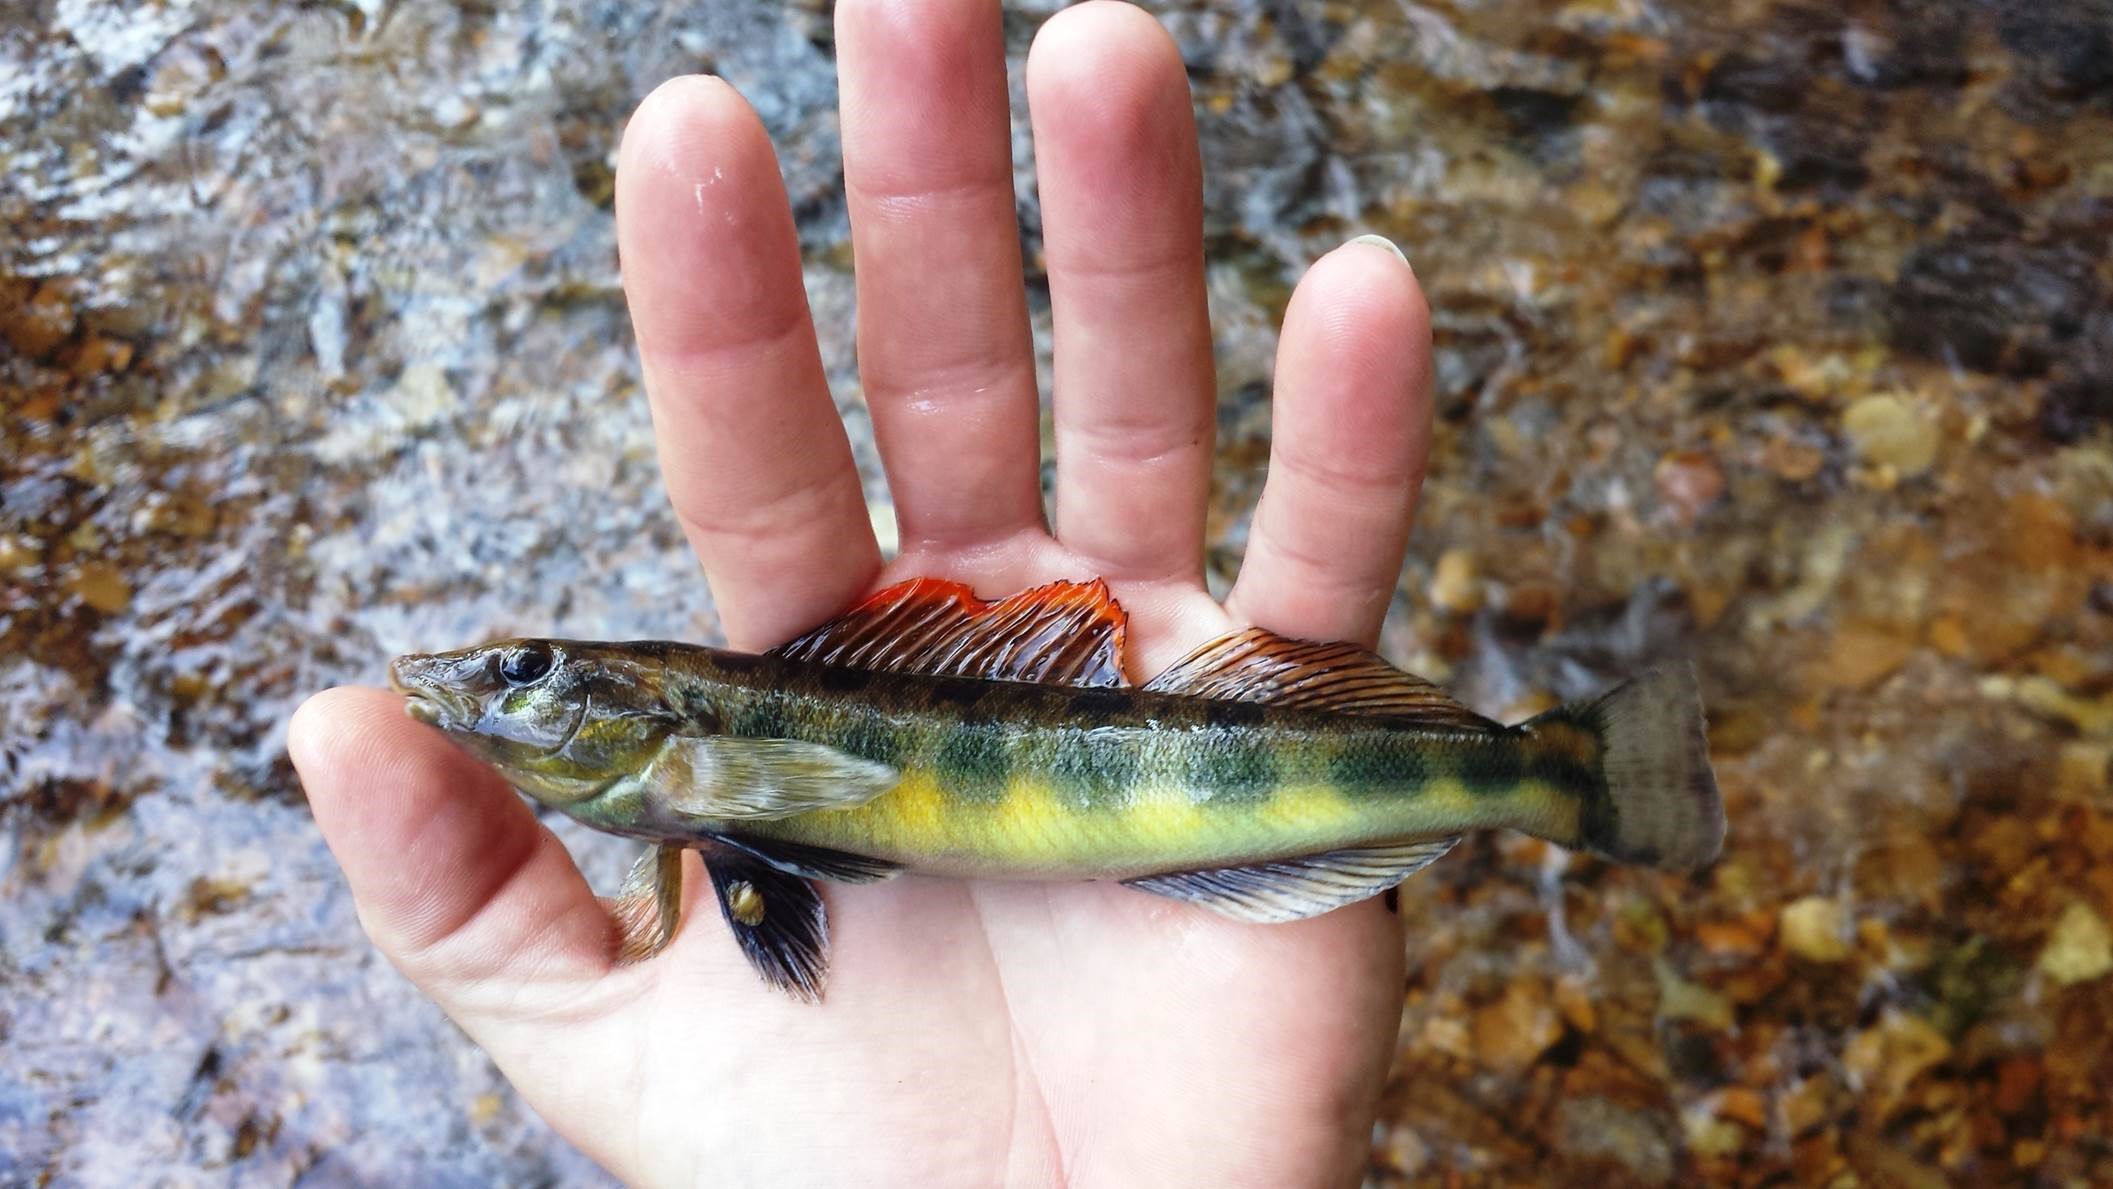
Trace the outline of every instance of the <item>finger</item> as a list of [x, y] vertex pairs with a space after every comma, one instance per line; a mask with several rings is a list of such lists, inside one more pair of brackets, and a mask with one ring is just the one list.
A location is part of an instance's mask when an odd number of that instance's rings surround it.
[[1245, 559], [1226, 608], [1237, 618], [1293, 637], [1373, 643], [1395, 587], [1426, 462], [1430, 429], [1431, 348], [1428, 310], [1415, 276], [1396, 248], [1377, 239], [1353, 241], [1317, 261], [1297, 287], [1285, 316], [1278, 354], [1268, 477], [1254, 518]]
[[795, 233], [773, 149], [755, 115], [732, 89], [717, 79], [693, 77], [665, 83], [642, 104], [624, 135], [618, 172], [617, 219], [626, 293], [642, 359], [670, 499], [705, 566], [726, 635], [739, 648], [773, 644], [837, 611], [868, 585], [879, 568], [879, 555], [850, 449], [826, 383], [806, 301]]
[[411, 979], [431, 991], [497, 977], [588, 978], [606, 971], [614, 944], [609, 917], [560, 843], [494, 773], [430, 729], [405, 717], [402, 697], [377, 690], [341, 687], [312, 697], [297, 711], [289, 727], [288, 747], [319, 826], [349, 883], [363, 925], [382, 952]]
[[1211, 347], [1202, 268], [1200, 165], [1184, 67], [1174, 43], [1150, 16], [1128, 5], [1097, 0], [1062, 12], [1045, 24], [1030, 52], [1028, 77], [1054, 323], [1057, 533], [1067, 545], [1102, 563], [1107, 577], [1140, 580], [1198, 578], [1214, 426]]
[[1013, 183], [1001, 8], [985, 0], [846, 0], [836, 14], [847, 196], [856, 262], [860, 375], [889, 479], [904, 550], [965, 547], [1041, 526], [1038, 397], [1024, 292]]

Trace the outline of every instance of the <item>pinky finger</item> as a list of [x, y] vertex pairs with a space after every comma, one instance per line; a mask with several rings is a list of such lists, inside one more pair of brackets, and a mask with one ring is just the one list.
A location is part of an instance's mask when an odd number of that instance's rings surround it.
[[1278, 353], [1269, 469], [1242, 570], [1226, 605], [1234, 618], [1294, 637], [1374, 643], [1397, 580], [1427, 459], [1430, 432], [1431, 345], [1428, 308], [1412, 270], [1393, 246], [1375, 237], [1354, 240], [1316, 262], [1299, 284], [1287, 311]]

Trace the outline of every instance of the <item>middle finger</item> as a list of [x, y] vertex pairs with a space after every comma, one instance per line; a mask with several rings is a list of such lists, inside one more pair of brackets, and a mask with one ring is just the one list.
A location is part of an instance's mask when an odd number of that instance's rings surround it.
[[1203, 520], [1214, 434], [1211, 345], [1203, 278], [1201, 170], [1184, 66], [1174, 42], [1151, 16], [1130, 5], [1097, 0], [1061, 12], [1045, 25], [1030, 51], [1028, 74], [1054, 321], [1058, 535], [1067, 546], [1100, 563], [1106, 577], [1136, 581], [1200, 581]]
[[903, 550], [966, 548], [1040, 526], [1038, 398], [1023, 286], [1013, 183], [1000, 5], [982, 0], [847, 0], [836, 9], [846, 184], [856, 264], [860, 372], [894, 497]]

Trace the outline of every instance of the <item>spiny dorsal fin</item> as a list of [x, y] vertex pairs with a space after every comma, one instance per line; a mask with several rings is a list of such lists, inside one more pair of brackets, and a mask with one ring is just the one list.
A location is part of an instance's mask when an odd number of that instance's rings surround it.
[[1234, 867], [1181, 872], [1125, 880], [1125, 886], [1194, 903], [1236, 920], [1252, 923], [1278, 923], [1307, 918], [1380, 894], [1444, 855], [1460, 840], [1455, 836], [1390, 845], [1350, 849]]
[[842, 616], [772, 651], [787, 658], [860, 669], [1094, 687], [1118, 687], [1127, 684], [1123, 671], [1126, 615], [1099, 579], [1088, 583], [1054, 582], [990, 604], [978, 599], [968, 585], [921, 577], [882, 589]]
[[1351, 644], [1297, 641], [1259, 628], [1249, 628], [1218, 638], [1199, 647], [1143, 687], [1149, 691], [1214, 699], [1270, 703], [1275, 706], [1398, 719], [1429, 726], [1487, 730], [1499, 725], [1464, 707], [1428, 681], [1393, 667], [1375, 654]]

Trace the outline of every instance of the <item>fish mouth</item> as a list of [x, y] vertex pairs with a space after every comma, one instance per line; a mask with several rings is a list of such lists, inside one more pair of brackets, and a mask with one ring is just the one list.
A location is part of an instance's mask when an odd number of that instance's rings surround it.
[[437, 727], [442, 726], [443, 712], [439, 706], [416, 691], [398, 691], [406, 694], [405, 711], [408, 717], [425, 725]]
[[459, 722], [473, 721], [477, 715], [473, 700], [444, 685], [446, 664], [445, 658], [414, 654], [398, 657], [389, 666], [389, 687], [406, 698], [405, 711], [408, 717], [423, 724], [445, 729]]

